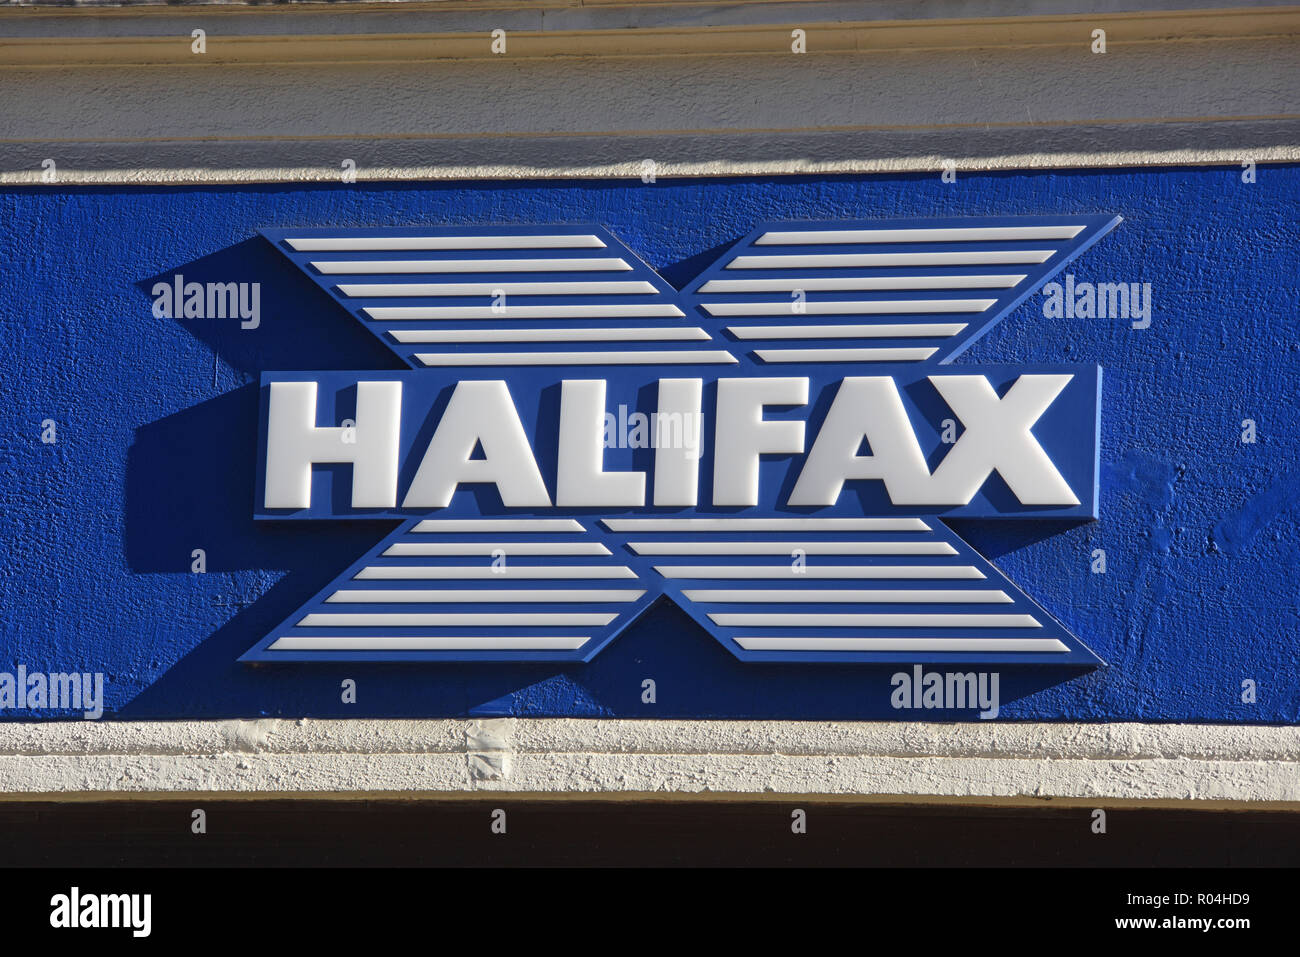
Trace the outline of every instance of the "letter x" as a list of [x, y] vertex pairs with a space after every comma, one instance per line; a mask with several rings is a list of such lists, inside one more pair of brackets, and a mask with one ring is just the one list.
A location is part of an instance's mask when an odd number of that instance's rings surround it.
[[[930, 662], [1094, 666], [1096, 655], [948, 527], [944, 517], [1095, 517], [1097, 368], [1015, 368], [1000, 377], [946, 365], [1119, 222], [1117, 216], [1082, 216], [761, 225], [678, 291], [609, 232], [597, 226], [411, 227], [396, 229], [279, 229], [264, 233], [273, 246], [400, 359], [407, 372], [269, 372], [263, 375], [263, 443], [271, 388], [284, 389], [310, 447], [262, 450], [263, 458], [313, 454], [317, 443], [353, 472], [353, 496], [311, 496], [311, 467], [270, 490], [258, 485], [259, 519], [392, 518], [397, 526], [242, 657], [247, 661], [589, 661], [660, 597], [675, 603], [741, 661], [809, 664]], [[928, 417], [950, 415], [962, 425], [955, 445], [931, 447], [929, 482], [889, 502], [878, 479], [846, 481], [833, 508], [787, 507], [800, 456], [788, 456], [806, 420], [812, 442], [814, 405], [797, 416], [759, 409], [746, 428], [767, 443], [724, 475], [701, 464], [698, 506], [641, 508], [577, 504], [508, 508], [478, 485], [451, 490], [439, 475], [439, 454], [419, 464], [435, 420], [460, 382], [505, 383], [548, 481], [554, 481], [556, 417], [564, 382], [604, 380], [613, 387], [673, 380], [670, 408], [698, 401], [697, 379], [717, 402], [717, 380], [783, 377], [816, 382], [891, 375]], [[390, 449], [394, 435], [369, 433], [362, 448], [333, 449], [333, 429], [357, 409], [370, 416], [402, 403], [428, 402], [401, 422], [403, 461], [399, 503], [415, 479], [417, 501], [449, 504], [433, 508], [384, 507], [392, 475], [366, 457]], [[567, 395], [599, 429], [604, 391], [574, 387]], [[739, 434], [712, 437], [706, 420], [703, 457], [750, 440]], [[762, 479], [779, 498], [751, 504], [755, 471], [787, 467]], [[1048, 455], [1040, 441], [1048, 426], [1078, 448]], [[474, 451], [453, 436], [441, 440], [464, 466]], [[741, 408], [745, 390], [729, 386], [721, 400]], [[638, 488], [629, 477], [608, 500], [621, 501]], [[324, 420], [300, 422], [314, 396]], [[506, 400], [499, 386], [478, 386], [496, 404]], [[589, 474], [600, 464], [568, 463], [571, 474]], [[677, 467], [672, 480], [680, 486], [692, 473]]]

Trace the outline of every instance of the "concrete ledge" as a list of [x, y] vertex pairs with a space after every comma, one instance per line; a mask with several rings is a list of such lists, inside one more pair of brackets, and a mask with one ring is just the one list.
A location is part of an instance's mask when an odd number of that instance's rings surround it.
[[[1269, 141], [1290, 137], [1300, 145], [1300, 120], [1253, 124], [1228, 124], [1220, 131], [1207, 126], [1198, 131], [1202, 142], [1220, 138], [1234, 145], [1198, 148], [1079, 150], [1093, 128], [1073, 128], [1065, 137], [1052, 130], [1041, 130], [1037, 145], [1061, 141], [1061, 152], [968, 153], [965, 149], [948, 153], [930, 152], [947, 133], [887, 136], [804, 134], [802, 140], [820, 145], [833, 156], [822, 159], [776, 158], [781, 137], [712, 137], [606, 138], [587, 150], [586, 162], [580, 161], [581, 145], [561, 144], [570, 149], [554, 157], [573, 161], [559, 164], [469, 161], [429, 164], [413, 157], [412, 165], [366, 165], [367, 154], [386, 164], [399, 155], [420, 153], [420, 144], [355, 143], [343, 148], [333, 143], [305, 144], [262, 143], [204, 144], [208, 158], [225, 153], [245, 159], [263, 154], [271, 164], [297, 151], [303, 165], [133, 166], [90, 167], [114, 156], [148, 155], [154, 161], [172, 151], [182, 162], [193, 149], [186, 144], [149, 144], [146, 148], [120, 144], [17, 144], [8, 149], [8, 161], [25, 168], [0, 170], [0, 186], [29, 186], [53, 191], [76, 186], [118, 186], [249, 185], [265, 183], [340, 183], [339, 170], [333, 160], [345, 153], [357, 163], [356, 183], [596, 179], [641, 180], [646, 158], [654, 161], [657, 181], [671, 178], [912, 173], [939, 175], [951, 162], [961, 177], [982, 172], [1194, 166], [1238, 166], [1247, 159], [1258, 164], [1300, 163], [1300, 146]], [[52, 152], [63, 163], [54, 184], [42, 182], [41, 161]], [[1016, 138], [1033, 136], [1034, 130], [1008, 130], [1006, 137], [967, 135], [967, 149], [978, 139], [1003, 139], [1014, 149]], [[488, 140], [463, 144], [477, 156], [501, 152]], [[851, 143], [870, 141], [876, 155], [845, 156]], [[1160, 131], [1141, 126], [1127, 138], [1145, 137], [1148, 146]], [[619, 150], [627, 158], [590, 163], [592, 151], [606, 156]], [[745, 159], [726, 159], [720, 155], [729, 145], [750, 155]], [[540, 153], [542, 143], [531, 139], [520, 152]], [[911, 144], [925, 152], [899, 156]], [[658, 156], [682, 157], [697, 154], [700, 159], [653, 159]], [[1184, 131], [1170, 130], [1170, 140]]]
[[6, 724], [0, 727], [0, 798], [29, 800], [38, 795], [56, 800], [199, 793], [229, 796], [359, 796], [462, 797], [501, 792], [552, 799], [571, 797], [807, 796], [856, 800], [960, 800], [979, 803], [1029, 803], [1045, 799], [1300, 808], [1300, 727], [1113, 724], [951, 724], [523, 719], [417, 721], [265, 720], [208, 722]]

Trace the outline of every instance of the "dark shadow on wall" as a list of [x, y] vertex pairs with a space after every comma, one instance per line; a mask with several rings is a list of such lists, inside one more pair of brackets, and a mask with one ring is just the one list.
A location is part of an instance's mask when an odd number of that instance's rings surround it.
[[204, 549], [207, 573], [260, 569], [290, 569], [321, 561], [322, 541], [346, 542], [344, 566], [398, 524], [389, 520], [325, 521], [254, 521], [253, 481], [257, 447], [251, 439], [256, 433], [257, 386], [248, 385], [137, 429], [128, 453], [125, 513], [126, 558], [135, 573], [190, 573], [195, 548]]
[[[387, 369], [403, 367], [394, 355], [357, 326], [357, 322], [258, 236], [139, 282], [137, 286], [152, 302], [154, 286], [182, 276], [185, 283], [257, 283], [260, 287], [260, 314], [257, 328], [243, 329], [238, 317], [157, 319], [180, 324], [212, 349], [217, 359], [241, 373], [247, 384], [138, 429], [128, 454], [125, 541], [127, 562], [136, 573], [189, 571], [193, 548], [205, 548], [209, 571], [299, 567], [295, 543], [306, 540], [307, 526], [272, 532], [252, 520], [255, 461], [257, 457], [258, 379], [264, 370]], [[278, 540], [281, 545], [268, 551], [268, 540]]]
[[676, 289], [680, 290], [702, 273], [743, 237], [737, 235], [734, 239], [666, 266], [659, 270], [660, 276]]
[[[1020, 521], [1000, 519], [985, 519], [955, 518], [944, 520], [954, 532], [983, 556], [993, 562], [1003, 556], [1072, 531], [1083, 525], [1094, 524], [1093, 519], [1037, 519]], [[991, 480], [1001, 483], [1001, 478], [995, 473]]]
[[158, 322], [176, 322], [210, 347], [225, 364], [254, 379], [264, 371], [335, 369], [402, 369], [405, 365], [262, 237], [257, 236], [140, 281], [136, 285], [153, 304], [155, 285], [173, 284], [178, 273], [187, 283], [256, 283], [259, 287], [259, 320], [256, 328], [243, 328], [240, 318], [186, 318], [181, 314]]

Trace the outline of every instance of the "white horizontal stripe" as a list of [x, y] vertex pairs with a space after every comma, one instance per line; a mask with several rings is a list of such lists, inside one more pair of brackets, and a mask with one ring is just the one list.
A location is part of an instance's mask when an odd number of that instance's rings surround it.
[[920, 323], [914, 324], [841, 325], [784, 325], [762, 326], [729, 326], [726, 330], [741, 340], [872, 338], [904, 338], [945, 337], [958, 334], [967, 327], [967, 323]]
[[1030, 615], [1006, 614], [945, 614], [831, 613], [827, 614], [807, 613], [718, 613], [707, 616], [717, 625], [727, 627], [946, 627], [976, 628], [981, 627], [1041, 627], [1040, 623]]
[[[654, 318], [658, 317], [679, 318], [685, 314], [673, 304], [652, 303], [648, 304], [624, 304], [504, 305], [499, 308], [494, 306], [412, 307], [367, 307], [362, 310], [371, 318], [382, 321], [572, 319]], [[552, 284], [542, 283], [512, 284], [488, 284], [493, 288], [517, 295], [538, 294], [514, 286], [538, 288], [543, 295]], [[428, 295], [494, 295], [487, 286], [471, 285], [480, 292], [441, 292]], [[437, 288], [463, 288], [459, 284]]]
[[602, 519], [601, 523], [612, 532], [699, 532], [722, 531], [928, 531], [931, 527], [918, 518], [680, 518]]
[[320, 237], [287, 239], [288, 244], [297, 252], [314, 252], [486, 249], [605, 248], [605, 243], [595, 235], [505, 235], [501, 236], [452, 236], [430, 237], [393, 236], [377, 237]]
[[789, 554], [798, 549], [809, 555], [952, 555], [958, 552], [945, 542], [922, 541], [918, 542], [837, 542], [815, 541], [765, 542], [726, 542], [691, 541], [687, 542], [629, 542], [629, 547], [636, 553], [642, 555], [768, 555]]
[[299, 622], [296, 627], [431, 627], [454, 626], [470, 627], [477, 626], [546, 627], [576, 625], [605, 626], [618, 617], [617, 613], [527, 613], [310, 613]]
[[755, 245], [790, 245], [813, 244], [924, 242], [1069, 240], [1085, 229], [1084, 225], [1034, 226], [919, 228], [843, 230], [768, 232], [755, 240]]
[[451, 296], [494, 296], [500, 291], [510, 295], [562, 295], [651, 294], [659, 292], [652, 284], [646, 281], [625, 280], [619, 281], [609, 281], [449, 283], [377, 283], [341, 284], [338, 288], [343, 295], [349, 297], [428, 297]]
[[872, 566], [808, 566], [798, 569], [785, 565], [768, 566], [756, 565], [731, 566], [723, 565], [655, 565], [655, 570], [667, 579], [847, 579], [859, 580], [880, 579], [985, 579], [985, 575], [973, 566], [934, 565]]
[[684, 313], [672, 304], [646, 303], [639, 306], [618, 306], [586, 306], [580, 303], [569, 306], [511, 306], [498, 309], [490, 306], [370, 306], [361, 310], [370, 319], [388, 322], [402, 321], [472, 319], [477, 320], [570, 319], [682, 319]]
[[938, 265], [1028, 264], [1044, 263], [1056, 250], [1035, 250], [943, 252], [769, 255], [740, 256], [728, 263], [726, 269], [776, 269], [870, 267], [876, 266], [915, 267]]
[[476, 566], [367, 566], [354, 576], [354, 580], [425, 580], [470, 579], [507, 580], [514, 579], [573, 579], [634, 579], [638, 576], [627, 566], [558, 566], [554, 565], [528, 566], [515, 564], [502, 567]]
[[761, 651], [805, 651], [950, 652], [1060, 653], [1068, 651], [1068, 647], [1058, 639], [1016, 638], [917, 638], [813, 637], [809, 638], [738, 636], [734, 639], [744, 650]]
[[[996, 303], [997, 299], [932, 299], [927, 300], [834, 301], [780, 302], [736, 302], [703, 304], [706, 311], [715, 316], [765, 316], [770, 315], [789, 316], [794, 314], [899, 314], [922, 313], [976, 313], [984, 311]], [[800, 305], [799, 313], [795, 311], [794, 305]]]
[[823, 362], [891, 362], [924, 361], [937, 352], [937, 348], [928, 347], [906, 348], [880, 348], [810, 349], [766, 349], [754, 350], [764, 362], [777, 363]]
[[554, 258], [550, 259], [472, 259], [454, 260], [314, 261], [310, 264], [323, 274], [413, 274], [503, 272], [559, 272], [630, 271], [633, 267], [621, 258]]
[[775, 589], [757, 586], [749, 589], [711, 589], [685, 590], [681, 593], [692, 602], [741, 603], [824, 603], [1009, 603], [1014, 600], [1001, 590], [940, 590], [840, 589]]
[[282, 636], [269, 646], [271, 650], [359, 651], [454, 650], [465, 651], [484, 650], [575, 650], [587, 642], [590, 636], [567, 636], [547, 637], [525, 636], [510, 637], [496, 636], [445, 636], [433, 637], [411, 636]]
[[426, 366], [498, 366], [571, 365], [644, 365], [667, 364], [732, 364], [737, 362], [736, 358], [726, 351], [691, 350], [669, 351], [653, 351], [630, 349], [622, 352], [576, 352], [572, 351], [527, 353], [417, 353], [415, 357]]
[[586, 530], [582, 524], [572, 519], [433, 519], [420, 521], [411, 531], [415, 533], [536, 532], [581, 532]]
[[546, 329], [514, 329], [401, 330], [391, 329], [387, 331], [400, 343], [454, 342], [483, 343], [508, 342], [577, 342], [582, 341], [605, 342], [628, 341], [707, 341], [712, 337], [700, 327], [662, 327], [647, 327]]
[[798, 276], [778, 278], [714, 279], [708, 281], [696, 291], [700, 294], [715, 293], [749, 293], [802, 290], [809, 291], [854, 291], [922, 289], [1012, 288], [1025, 279], [1026, 275], [1003, 274], [999, 275], [972, 275], [849, 277], [826, 277]]
[[644, 590], [624, 589], [402, 589], [367, 590], [338, 590], [326, 600], [330, 603], [441, 603], [506, 602], [633, 602], [644, 594]]
[[510, 556], [591, 555], [610, 555], [609, 551], [604, 545], [594, 542], [497, 542], [481, 543], [459, 542], [404, 542], [394, 543], [382, 553], [386, 556], [489, 556], [499, 550]]

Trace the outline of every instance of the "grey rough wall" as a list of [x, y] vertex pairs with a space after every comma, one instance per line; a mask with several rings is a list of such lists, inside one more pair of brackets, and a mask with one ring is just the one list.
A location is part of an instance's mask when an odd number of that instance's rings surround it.
[[342, 158], [355, 159], [360, 179], [639, 174], [641, 160], [653, 157], [663, 174], [932, 169], [948, 158], [974, 168], [1222, 162], [1248, 156], [1259, 161], [1300, 158], [1300, 72], [1293, 40], [1271, 39], [1133, 46], [1096, 56], [1085, 47], [848, 54], [560, 60], [490, 60], [379, 64], [4, 70], [5, 106], [0, 112], [0, 181], [40, 181], [41, 160], [55, 158], [62, 182], [338, 179]]

